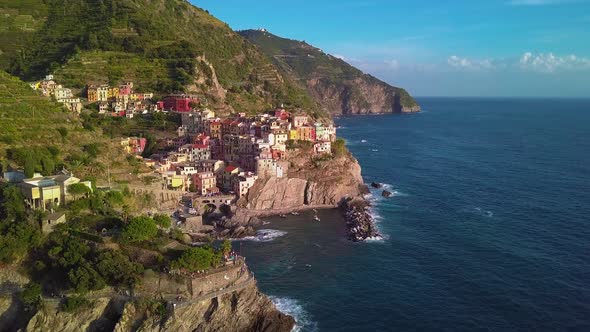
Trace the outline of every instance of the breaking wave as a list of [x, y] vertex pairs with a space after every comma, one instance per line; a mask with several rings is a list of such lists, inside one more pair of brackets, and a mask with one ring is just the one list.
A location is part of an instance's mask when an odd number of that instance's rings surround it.
[[295, 320], [296, 324], [292, 331], [294, 332], [311, 331], [318, 331], [317, 323], [312, 321], [309, 315], [298, 301], [294, 299], [282, 297], [273, 296], [269, 296], [270, 300], [274, 303], [278, 310], [285, 314], [292, 316]]
[[240, 240], [259, 242], [270, 242], [287, 234], [287, 232], [278, 230], [267, 229], [263, 229], [257, 231], [255, 236], [252, 236], [246, 237]]

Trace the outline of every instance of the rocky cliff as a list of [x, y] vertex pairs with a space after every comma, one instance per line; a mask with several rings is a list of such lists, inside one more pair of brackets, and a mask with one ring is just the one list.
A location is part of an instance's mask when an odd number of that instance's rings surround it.
[[241, 290], [203, 301], [180, 306], [160, 309], [149, 301], [127, 301], [123, 299], [109, 298], [101, 298], [95, 299], [85, 308], [73, 313], [62, 312], [57, 304], [48, 302], [33, 316], [26, 327], [26, 332], [38, 332], [57, 331], [61, 332], [100, 331], [129, 332], [133, 331], [152, 332], [175, 331], [181, 332], [202, 331], [291, 331], [295, 323], [292, 317], [283, 314], [276, 310], [273, 303], [265, 296], [258, 291], [254, 284]]
[[[189, 297], [189, 301], [181, 301], [177, 305], [167, 304], [156, 295], [131, 297], [106, 293], [85, 295], [89, 303], [72, 312], [64, 312], [59, 299], [46, 299], [36, 312], [27, 311], [18, 298], [18, 288], [22, 287], [27, 279], [12, 272], [0, 271], [0, 277], [3, 281], [0, 296], [0, 331], [52, 332], [107, 331], [124, 332], [139, 331], [148, 332], [179, 331], [272, 331], [287, 332], [293, 329], [295, 322], [293, 318], [279, 312], [269, 298], [259, 292], [255, 282], [251, 279], [238, 289], [225, 287], [228, 291], [216, 293], [211, 296]], [[218, 280], [210, 280], [214, 285], [224, 281], [224, 274], [229, 273], [222, 271]], [[199, 286], [207, 287], [194, 280], [189, 289]], [[148, 279], [143, 288], [155, 289]], [[17, 275], [15, 284], [6, 280]]]
[[247, 195], [238, 201], [238, 208], [231, 223], [224, 226], [230, 228], [238, 225], [257, 224], [253, 217], [273, 215], [299, 210], [315, 208], [334, 208], [340, 206], [346, 199], [359, 197], [368, 192], [361, 175], [361, 168], [357, 161], [349, 154], [331, 159], [314, 159], [307, 150], [299, 150], [291, 153], [289, 160], [290, 165], [288, 176], [281, 178], [274, 178], [259, 179], [249, 191]]
[[245, 38], [259, 47], [262, 52], [272, 59], [285, 77], [290, 78], [304, 87], [313, 98], [322, 108], [333, 115], [352, 114], [407, 113], [420, 112], [420, 107], [407, 91], [401, 88], [394, 87], [372, 76], [364, 73], [343, 60], [325, 53], [321, 50], [302, 41], [291, 40], [274, 35], [266, 31], [254, 30], [248, 30], [239, 32]]

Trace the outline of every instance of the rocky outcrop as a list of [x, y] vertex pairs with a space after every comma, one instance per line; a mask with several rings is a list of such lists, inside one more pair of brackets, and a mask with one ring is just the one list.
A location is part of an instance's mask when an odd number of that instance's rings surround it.
[[[27, 280], [16, 272], [4, 273], [0, 269], [0, 281], [11, 275], [16, 277], [14, 283], [5, 284], [0, 295], [0, 331], [52, 332], [105, 331], [128, 332], [136, 331], [151, 332], [177, 331], [181, 332], [204, 331], [268, 331], [287, 332], [293, 329], [295, 322], [293, 318], [278, 311], [270, 299], [259, 291], [253, 278], [245, 265], [236, 265], [202, 276], [184, 278], [165, 274], [145, 279], [136, 290], [135, 297], [120, 295], [109, 290], [88, 294], [84, 297], [90, 302], [74, 312], [63, 312], [60, 298], [46, 298], [36, 313], [26, 311], [16, 295]], [[175, 305], [168, 293], [182, 293], [182, 300]], [[168, 300], [162, 302], [162, 295]]]
[[278, 178], [259, 179], [249, 191], [247, 195], [238, 201], [238, 206], [253, 212], [273, 211], [277, 213], [284, 213], [294, 210], [316, 207], [337, 207], [348, 198], [360, 196], [368, 191], [363, 183], [360, 165], [353, 157], [343, 157], [324, 162], [319, 165], [311, 165], [301, 160], [297, 155], [290, 159], [293, 165], [288, 177]]
[[66, 332], [89, 331], [112, 331], [116, 322], [112, 320], [117, 318], [117, 310], [115, 307], [122, 304], [116, 304], [109, 298], [99, 298], [91, 301], [89, 305], [73, 313], [67, 313], [60, 310], [59, 306], [59, 302], [45, 301], [43, 305], [39, 310], [32, 318], [27, 325], [26, 332], [38, 332], [53, 331]]
[[369, 205], [365, 200], [359, 199], [352, 199], [354, 200], [347, 201], [344, 206], [345, 216], [347, 223], [348, 233], [348, 237], [351, 241], [358, 242], [368, 240], [378, 240], [383, 238], [378, 232], [374, 224], [373, 218], [369, 212]]
[[420, 108], [404, 89], [393, 87], [369, 75], [362, 75], [353, 80], [336, 82], [329, 79], [321, 78], [315, 78], [307, 81], [307, 88], [311, 95], [326, 109], [333, 115], [364, 114], [405, 113], [410, 113], [419, 112]]
[[254, 284], [240, 291], [224, 295], [208, 300], [170, 308], [165, 315], [157, 315], [152, 312], [147, 312], [142, 306], [135, 302], [128, 302], [114, 331], [119, 332], [138, 331], [149, 332], [174, 331], [183, 332], [204, 331], [291, 331], [295, 323], [293, 318], [283, 314], [276, 310], [273, 303], [265, 296], [258, 291]]

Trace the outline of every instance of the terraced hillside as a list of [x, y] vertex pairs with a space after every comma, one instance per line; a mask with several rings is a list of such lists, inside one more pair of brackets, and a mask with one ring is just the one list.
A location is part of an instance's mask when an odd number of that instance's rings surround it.
[[58, 104], [34, 92], [28, 85], [17, 78], [0, 71], [0, 169], [5, 170], [7, 166], [24, 167], [31, 166], [31, 170], [49, 174], [63, 166], [73, 171], [80, 176], [105, 177], [108, 166], [112, 168], [114, 174], [128, 174], [132, 169], [127, 161], [126, 157], [115, 141], [104, 135], [102, 131], [84, 127], [81, 119]]
[[[138, 80], [139, 88], [164, 93], [183, 91], [202, 94], [215, 107], [235, 109], [261, 110], [280, 103], [290, 104], [295, 107], [314, 108], [315, 104], [305, 91], [284, 78], [265, 55], [222, 22], [200, 9], [183, 0], [27, 0], [16, 8], [15, 1], [1, 0], [2, 10], [18, 11], [18, 15], [30, 15], [35, 18], [37, 23], [24, 40], [17, 42], [13, 51], [0, 53], [0, 62], [3, 68], [26, 80], [39, 78], [49, 73], [56, 73], [63, 84], [80, 87], [90, 80], [114, 83], [121, 80]], [[13, 43], [18, 36], [7, 34], [3, 36], [8, 44]], [[210, 64], [213, 70], [209, 70], [205, 63]]]

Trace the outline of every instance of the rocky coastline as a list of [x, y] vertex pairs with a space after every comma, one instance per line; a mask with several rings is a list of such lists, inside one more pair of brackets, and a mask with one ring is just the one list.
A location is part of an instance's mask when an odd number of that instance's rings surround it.
[[345, 203], [343, 207], [344, 214], [348, 230], [348, 239], [355, 242], [360, 242], [368, 240], [378, 240], [382, 239], [382, 235], [377, 230], [375, 225], [373, 216], [370, 213], [370, 204], [364, 199], [354, 199]]

